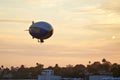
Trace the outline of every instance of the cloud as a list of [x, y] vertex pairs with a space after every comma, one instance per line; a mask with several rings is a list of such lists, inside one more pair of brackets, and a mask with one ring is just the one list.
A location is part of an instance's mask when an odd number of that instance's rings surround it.
[[120, 24], [90, 24], [82, 27], [87, 30], [88, 30], [89, 34], [90, 32], [91, 34], [90, 38], [91, 36], [93, 41], [94, 39], [97, 40], [95, 39], [100, 40], [113, 40], [113, 36], [115, 36], [115, 40], [120, 40], [120, 35], [119, 37], [120, 30], [120, 26], [119, 28]]
[[89, 25], [83, 27], [90, 30], [98, 31], [102, 32], [100, 31], [104, 32], [102, 31], [109, 32], [114, 32], [118, 33], [120, 30], [120, 26], [119, 28], [120, 24], [93, 24]]
[[46, 0], [34, 0], [36, 1], [30, 0], [26, 0], [25, 2], [29, 5], [33, 6], [31, 7], [37, 7], [35, 6], [39, 7], [38, 6], [42, 8], [49, 8], [57, 6], [59, 4], [60, 5], [63, 0], [50, 0], [52, 1]]
[[120, 14], [120, 3], [119, 5], [120, 1], [120, 0], [103, 0], [103, 4], [101, 5], [101, 9], [106, 10], [104, 11], [112, 13], [116, 13]]
[[115, 43], [114, 41], [108, 44], [102, 48], [102, 51], [106, 52], [110, 54], [111, 53], [113, 55], [118, 55], [119, 53], [120, 41], [116, 41]]

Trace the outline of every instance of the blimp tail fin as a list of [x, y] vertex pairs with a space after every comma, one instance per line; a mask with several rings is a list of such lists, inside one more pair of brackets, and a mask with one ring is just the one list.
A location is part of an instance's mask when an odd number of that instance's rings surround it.
[[34, 21], [32, 21], [32, 24], [34, 24]]

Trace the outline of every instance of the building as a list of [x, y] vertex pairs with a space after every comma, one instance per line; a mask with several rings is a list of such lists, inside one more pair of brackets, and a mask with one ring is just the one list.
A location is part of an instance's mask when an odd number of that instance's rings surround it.
[[60, 80], [83, 80], [83, 78], [63, 78]]
[[100, 75], [91, 75], [93, 76], [89, 76], [89, 80], [103, 80], [105, 78], [112, 78], [112, 76]]
[[104, 78], [101, 80], [120, 80], [120, 76], [119, 78]]
[[89, 76], [89, 80], [120, 80], [120, 76], [119, 78], [115, 78], [111, 76], [103, 75], [92, 75], [94, 76]]
[[52, 70], [43, 70], [41, 74], [41, 75], [38, 76], [38, 80], [61, 80], [61, 76], [56, 76], [54, 75], [54, 71]]
[[41, 74], [42, 75], [38, 75], [38, 80], [83, 80], [83, 78], [61, 78], [61, 76], [56, 76], [54, 75], [54, 71], [52, 70], [43, 70]]

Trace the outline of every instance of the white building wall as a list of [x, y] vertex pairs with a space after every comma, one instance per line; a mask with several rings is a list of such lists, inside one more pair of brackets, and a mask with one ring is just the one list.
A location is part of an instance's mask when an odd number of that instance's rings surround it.
[[103, 78], [103, 80], [120, 80], [120, 78]]
[[43, 76], [38, 76], [38, 80], [61, 80], [61, 77], [59, 76], [47, 76], [41, 75]]
[[42, 75], [38, 75], [38, 80], [83, 80], [83, 78], [61, 78], [61, 76], [56, 76], [54, 75], [54, 71], [52, 70], [43, 70], [41, 74]]
[[99, 76], [96, 75], [94, 76], [89, 76], [89, 80], [103, 80], [103, 78], [113, 78], [110, 76], [106, 76], [102, 75], [104, 76], [101, 76], [97, 75]]
[[83, 78], [62, 78], [62, 80], [83, 80]]

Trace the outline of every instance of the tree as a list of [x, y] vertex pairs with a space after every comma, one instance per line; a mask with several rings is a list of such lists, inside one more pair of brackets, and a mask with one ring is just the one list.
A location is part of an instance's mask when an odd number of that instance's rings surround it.
[[103, 63], [106, 63], [107, 61], [104, 57], [102, 60]]
[[120, 65], [119, 65], [115, 63], [115, 64], [112, 65], [111, 71], [114, 77], [120, 77]]
[[89, 61], [89, 66], [91, 63], [91, 61]]
[[97, 74], [99, 74], [99, 72], [101, 69], [101, 63], [98, 61], [97, 61], [92, 64], [87, 66], [88, 72], [96, 75]]
[[55, 64], [55, 67], [53, 68], [55, 75], [60, 75], [62, 73], [60, 72], [61, 70], [58, 64]]
[[4, 69], [4, 66], [2, 64], [1, 69]]
[[103, 59], [102, 62], [103, 62], [101, 68], [103, 70], [106, 72], [110, 72], [111, 66], [112, 64], [108, 61], [105, 59]]
[[85, 66], [81, 64], [77, 64], [74, 68], [74, 75], [75, 77], [79, 77], [84, 78], [85, 76], [86, 67]]

